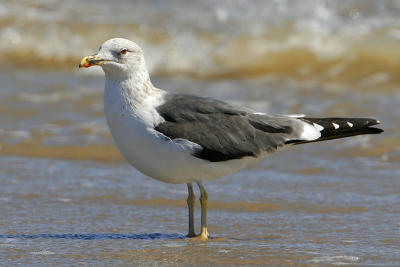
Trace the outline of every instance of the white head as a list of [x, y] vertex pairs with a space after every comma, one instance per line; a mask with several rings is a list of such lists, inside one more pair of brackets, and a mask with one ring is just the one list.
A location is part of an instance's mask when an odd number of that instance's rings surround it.
[[148, 79], [148, 74], [142, 50], [137, 44], [129, 40], [121, 38], [114, 38], [108, 40], [101, 45], [97, 54], [92, 56], [86, 56], [81, 61], [79, 67], [90, 67], [96, 65], [101, 66], [105, 73], [107, 78], [115, 80], [123, 80], [133, 78]]

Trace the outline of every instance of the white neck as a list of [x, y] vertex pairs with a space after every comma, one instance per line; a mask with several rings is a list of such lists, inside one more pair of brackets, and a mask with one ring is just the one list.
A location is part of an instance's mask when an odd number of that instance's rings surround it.
[[106, 80], [104, 96], [104, 103], [107, 120], [111, 128], [111, 123], [130, 118], [135, 118], [135, 120], [142, 121], [143, 125], [152, 127], [162, 121], [162, 119], [157, 112], [155, 108], [162, 101], [163, 95], [165, 92], [154, 87], [151, 82], [147, 71], [143, 71], [141, 72], [130, 72], [133, 74], [123, 79], [115, 79], [114, 76], [106, 74]]
[[[144, 101], [146, 97], [150, 95], [155, 89], [150, 80], [147, 74], [147, 77], [141, 76], [132, 76], [126, 79], [118, 80], [106, 76], [106, 83], [105, 87], [106, 91], [113, 90], [112, 94], [120, 94], [128, 103], [129, 101], [130, 106], [136, 106]], [[116, 89], [119, 92], [115, 92]]]

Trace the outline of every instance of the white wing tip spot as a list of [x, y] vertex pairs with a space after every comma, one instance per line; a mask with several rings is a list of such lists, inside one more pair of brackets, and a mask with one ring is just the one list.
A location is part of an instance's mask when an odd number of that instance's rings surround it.
[[303, 130], [299, 138], [301, 139], [299, 140], [306, 140], [308, 141], [315, 140], [321, 137], [321, 134], [319, 130], [315, 126], [310, 124], [310, 123], [303, 122]]
[[347, 122], [347, 124], [349, 127], [353, 127], [353, 123], [349, 122]]
[[317, 130], [321, 132], [324, 128], [324, 127], [318, 124], [314, 123], [313, 124], [313, 125]]
[[339, 128], [341, 126], [337, 125], [339, 124], [333, 123], [332, 124], [335, 129], [335, 130]]

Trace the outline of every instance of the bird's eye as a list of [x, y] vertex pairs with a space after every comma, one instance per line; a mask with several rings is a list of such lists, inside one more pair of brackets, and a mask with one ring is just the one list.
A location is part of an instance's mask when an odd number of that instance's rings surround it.
[[125, 48], [121, 50], [120, 53], [122, 55], [123, 55], [127, 54], [128, 50]]

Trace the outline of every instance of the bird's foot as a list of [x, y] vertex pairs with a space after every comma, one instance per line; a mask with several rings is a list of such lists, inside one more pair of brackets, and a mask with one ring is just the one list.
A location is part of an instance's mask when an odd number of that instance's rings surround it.
[[207, 231], [203, 231], [200, 233], [201, 234], [197, 236], [198, 240], [203, 241], [205, 241], [209, 239], [210, 237], [209, 233]]
[[188, 237], [191, 239], [189, 240], [203, 241], [207, 241], [209, 239], [209, 235], [207, 235], [203, 233], [196, 236], [192, 237]]
[[192, 238], [196, 237], [196, 235], [194, 231], [193, 232], [189, 232], [187, 235], [188, 238]]
[[207, 228], [204, 228], [199, 235], [189, 235], [190, 233], [188, 235], [188, 237], [192, 239], [193, 240], [205, 241], [209, 239], [210, 238], [210, 234], [208, 233]]

